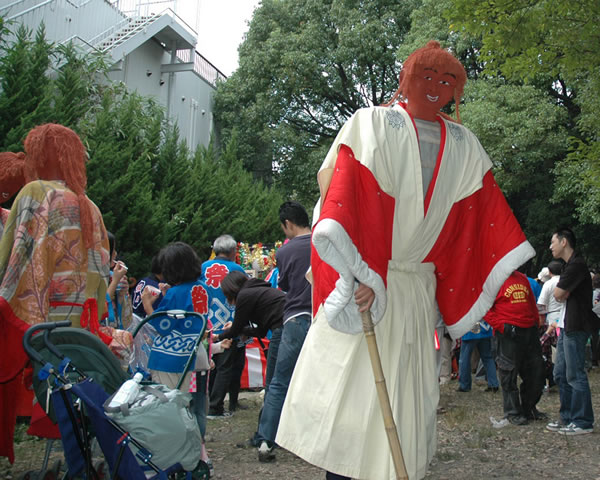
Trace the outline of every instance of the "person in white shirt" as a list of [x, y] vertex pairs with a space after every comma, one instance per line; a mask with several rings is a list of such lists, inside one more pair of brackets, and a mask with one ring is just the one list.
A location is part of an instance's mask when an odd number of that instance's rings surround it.
[[561, 316], [561, 310], [564, 303], [561, 303], [556, 300], [553, 294], [554, 289], [559, 280], [562, 266], [562, 262], [554, 260], [549, 263], [547, 268], [549, 279], [544, 283], [539, 297], [537, 301], [541, 316], [545, 314], [545, 323], [547, 326], [554, 325], [556, 328]]
[[564, 322], [563, 310], [564, 304], [557, 301], [553, 294], [555, 288], [560, 278], [560, 272], [562, 268], [562, 262], [554, 260], [537, 275], [544, 283], [539, 297], [537, 301], [538, 309], [540, 313], [540, 327], [544, 327], [542, 335], [540, 340], [542, 344], [542, 352], [544, 359], [545, 371], [545, 375], [547, 383], [543, 390], [547, 391], [555, 385], [553, 374], [554, 367], [553, 358], [553, 347], [556, 348], [558, 332], [557, 328], [564, 328]]

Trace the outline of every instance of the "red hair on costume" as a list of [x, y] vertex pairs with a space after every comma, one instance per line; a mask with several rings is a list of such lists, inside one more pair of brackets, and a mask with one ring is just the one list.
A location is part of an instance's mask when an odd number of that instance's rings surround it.
[[[460, 123], [459, 104], [463, 93], [467, 78], [466, 72], [459, 60], [446, 50], [441, 48], [440, 43], [434, 40], [430, 40], [425, 46], [416, 50], [408, 56], [403, 65], [399, 80], [399, 88], [394, 94], [391, 100], [383, 106], [393, 105], [394, 101], [406, 93], [407, 86], [410, 82], [410, 77], [415, 71], [417, 66], [423, 66], [430, 67], [453, 74], [457, 81], [454, 93], [455, 108], [458, 122]], [[441, 112], [441, 115], [451, 120], [454, 120]]]
[[91, 248], [93, 244], [92, 206], [90, 201], [85, 194], [85, 189], [87, 185], [87, 178], [85, 165], [86, 157], [85, 149], [78, 135], [70, 129], [62, 125], [56, 124], [45, 124], [31, 129], [24, 142], [26, 154], [25, 171], [25, 177], [27, 181], [39, 179], [44, 180], [64, 180], [67, 187], [77, 195], [80, 209], [80, 220], [82, 233], [86, 248]]
[[25, 156], [23, 153], [3, 152], [0, 155], [0, 204], [6, 202], [16, 194], [25, 184], [24, 168], [25, 160]]

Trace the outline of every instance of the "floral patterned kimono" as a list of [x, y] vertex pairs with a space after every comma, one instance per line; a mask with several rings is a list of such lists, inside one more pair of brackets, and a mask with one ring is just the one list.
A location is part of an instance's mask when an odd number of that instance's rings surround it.
[[[37, 180], [25, 185], [15, 199], [0, 239], [0, 343], [0, 383], [4, 384], [0, 390], [0, 405], [2, 412], [2, 425], [15, 425], [9, 418], [12, 412], [10, 380], [16, 378], [27, 362], [27, 357], [21, 344], [24, 331], [31, 325], [43, 322], [54, 322], [69, 319], [75, 327], [83, 326], [97, 334], [98, 320], [104, 315], [106, 307], [105, 299], [109, 269], [108, 239], [101, 214], [97, 207], [93, 206], [93, 246], [89, 250], [85, 247], [80, 226], [78, 198], [76, 194], [66, 187], [63, 181], [45, 181]], [[4, 436], [0, 440], [0, 456], [8, 442]], [[7, 455], [12, 453], [12, 432]]]

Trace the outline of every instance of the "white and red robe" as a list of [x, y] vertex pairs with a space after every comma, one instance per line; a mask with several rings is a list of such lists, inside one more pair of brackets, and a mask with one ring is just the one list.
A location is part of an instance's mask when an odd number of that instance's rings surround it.
[[436, 301], [452, 336], [461, 337], [492, 305], [497, 292], [511, 272], [535, 254], [491, 175], [491, 162], [473, 133], [461, 125], [440, 118], [441, 142], [433, 178], [426, 193], [423, 189], [418, 137], [412, 117], [400, 106], [361, 109], [342, 127], [319, 172], [322, 200], [313, 233], [313, 306], [316, 314], [297, 363], [282, 412], [276, 442], [311, 463], [338, 474], [360, 479], [393, 479], [395, 475], [376, 392], [365, 340], [353, 295], [358, 281], [372, 287], [377, 295], [372, 311], [380, 355], [409, 478], [422, 478], [436, 449], [436, 410], [439, 398], [433, 334], [437, 318]]

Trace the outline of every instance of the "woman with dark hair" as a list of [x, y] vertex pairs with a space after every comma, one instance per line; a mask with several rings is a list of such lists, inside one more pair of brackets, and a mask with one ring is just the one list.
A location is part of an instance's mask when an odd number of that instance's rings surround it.
[[[163, 289], [164, 296], [155, 311], [182, 310], [196, 312], [207, 316], [210, 298], [206, 285], [198, 279], [201, 272], [201, 263], [194, 249], [188, 244], [181, 242], [174, 242], [162, 248], [158, 254], [164, 280], [170, 285]], [[190, 322], [188, 318], [178, 321], [165, 322], [163, 317], [159, 317], [149, 322], [160, 333], [155, 339], [151, 349], [148, 366], [154, 380], [171, 388], [175, 387], [190, 355], [192, 355], [197, 336], [201, 331], [201, 324], [198, 320]], [[154, 312], [153, 305], [154, 297], [147, 288], [142, 293], [142, 300], [145, 310], [149, 315]], [[184, 392], [188, 391], [191, 372], [188, 372], [181, 387]]]

